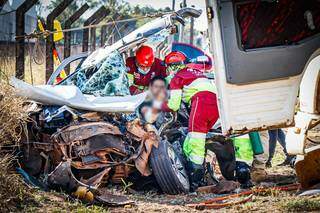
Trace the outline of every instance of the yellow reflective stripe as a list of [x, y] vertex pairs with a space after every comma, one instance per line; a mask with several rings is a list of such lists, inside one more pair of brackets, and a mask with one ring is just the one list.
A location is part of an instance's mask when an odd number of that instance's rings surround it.
[[144, 90], [148, 88], [147, 86], [143, 86], [134, 84], [132, 84], [140, 90]]
[[188, 134], [188, 138], [189, 137], [200, 139], [206, 139], [206, 133], [194, 132], [189, 132]]
[[183, 90], [183, 101], [186, 101], [184, 102], [189, 103], [192, 97], [197, 93], [203, 91], [208, 91], [216, 94], [217, 90], [215, 84], [210, 80], [206, 78], [199, 78], [195, 80], [191, 83], [191, 84], [184, 87]]
[[194, 162], [193, 163], [202, 165], [204, 161], [204, 157], [202, 157], [192, 154], [191, 153], [189, 157], [188, 157], [190, 161]]
[[198, 164], [202, 164], [204, 160], [205, 154], [205, 137], [203, 137], [203, 135], [205, 136], [206, 134], [194, 132], [189, 132], [184, 142], [183, 147], [183, 151], [187, 158], [194, 163]]
[[127, 73], [128, 80], [129, 82], [129, 86], [133, 85], [134, 81], [134, 75], [129, 73]]
[[180, 108], [182, 97], [182, 90], [180, 89], [176, 90], [170, 90], [170, 97], [168, 101], [168, 104], [167, 104], [170, 109], [174, 111], [178, 111], [179, 107]]

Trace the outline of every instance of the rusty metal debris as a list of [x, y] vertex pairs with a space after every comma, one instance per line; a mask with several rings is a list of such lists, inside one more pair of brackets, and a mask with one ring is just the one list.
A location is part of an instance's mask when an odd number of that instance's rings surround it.
[[306, 148], [306, 152], [305, 156], [298, 156], [295, 164], [295, 168], [298, 180], [301, 185], [303, 189], [307, 189], [315, 185], [320, 183], [320, 160], [319, 162], [320, 156], [320, 145], [309, 148], [307, 150]]
[[[149, 176], [151, 172], [148, 164], [148, 160], [153, 146], [157, 147], [160, 140], [155, 129], [143, 124], [139, 119], [127, 120], [120, 114], [76, 112], [77, 116], [72, 116], [68, 124], [56, 114], [49, 121], [44, 119], [44, 110], [38, 110], [37, 112], [33, 112], [32, 117], [35, 122], [30, 123], [29, 128], [31, 133], [30, 141], [24, 143], [25, 155], [22, 164], [25, 169], [33, 175], [43, 179], [51, 188], [60, 188], [69, 192], [76, 192], [76, 197], [86, 199], [87, 192], [83, 189], [97, 189], [103, 183], [120, 183], [130, 175], [133, 171], [139, 171], [142, 176]], [[113, 203], [104, 195], [99, 195], [96, 199], [106, 203]], [[36, 172], [32, 170], [34, 166], [36, 166]], [[119, 203], [128, 203], [123, 200]]]

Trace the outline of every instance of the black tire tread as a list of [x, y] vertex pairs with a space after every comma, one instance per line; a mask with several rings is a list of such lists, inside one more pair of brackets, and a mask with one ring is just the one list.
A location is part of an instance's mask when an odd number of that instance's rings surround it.
[[172, 194], [187, 193], [187, 191], [180, 182], [177, 176], [176, 175], [174, 170], [171, 165], [172, 165], [167, 152], [167, 147], [172, 145], [165, 141], [161, 141], [158, 148], [153, 147], [151, 154], [151, 156], [150, 161], [154, 176], [155, 176], [157, 181], [161, 188], [165, 193]]

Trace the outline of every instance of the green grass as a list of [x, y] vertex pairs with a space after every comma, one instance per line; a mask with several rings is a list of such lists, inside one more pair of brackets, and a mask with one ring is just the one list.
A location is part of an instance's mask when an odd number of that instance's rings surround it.
[[312, 198], [314, 199], [306, 197], [301, 198], [296, 198], [293, 200], [288, 201], [283, 204], [283, 208], [287, 210], [288, 211], [292, 212], [309, 211], [320, 211], [320, 197], [316, 198]]

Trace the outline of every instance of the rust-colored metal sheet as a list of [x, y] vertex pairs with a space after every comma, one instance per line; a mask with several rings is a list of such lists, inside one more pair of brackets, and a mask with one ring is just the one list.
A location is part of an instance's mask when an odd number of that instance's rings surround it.
[[141, 142], [141, 146], [139, 148], [139, 153], [136, 158], [135, 161], [135, 165], [137, 169], [143, 176], [147, 176], [151, 175], [151, 171], [148, 164], [148, 160], [153, 146], [158, 147], [159, 141], [159, 137], [156, 133], [153, 128], [147, 126], [144, 128], [139, 120], [134, 120], [136, 121], [129, 122], [127, 125], [127, 130], [139, 140], [140, 138]]
[[66, 143], [70, 143], [74, 141], [78, 141], [87, 139], [93, 136], [101, 134], [105, 134], [122, 135], [122, 134], [119, 129], [119, 128], [109, 123], [103, 122], [87, 122], [89, 123], [84, 123], [77, 125], [67, 126], [69, 127], [64, 128], [58, 132], [53, 136], [56, 139], [60, 138]]
[[309, 188], [316, 184], [320, 183], [320, 145], [316, 146], [306, 149], [306, 154], [305, 154], [303, 159], [301, 159], [297, 158], [297, 161], [295, 165], [295, 168], [298, 180], [301, 185], [302, 188], [305, 189]]

